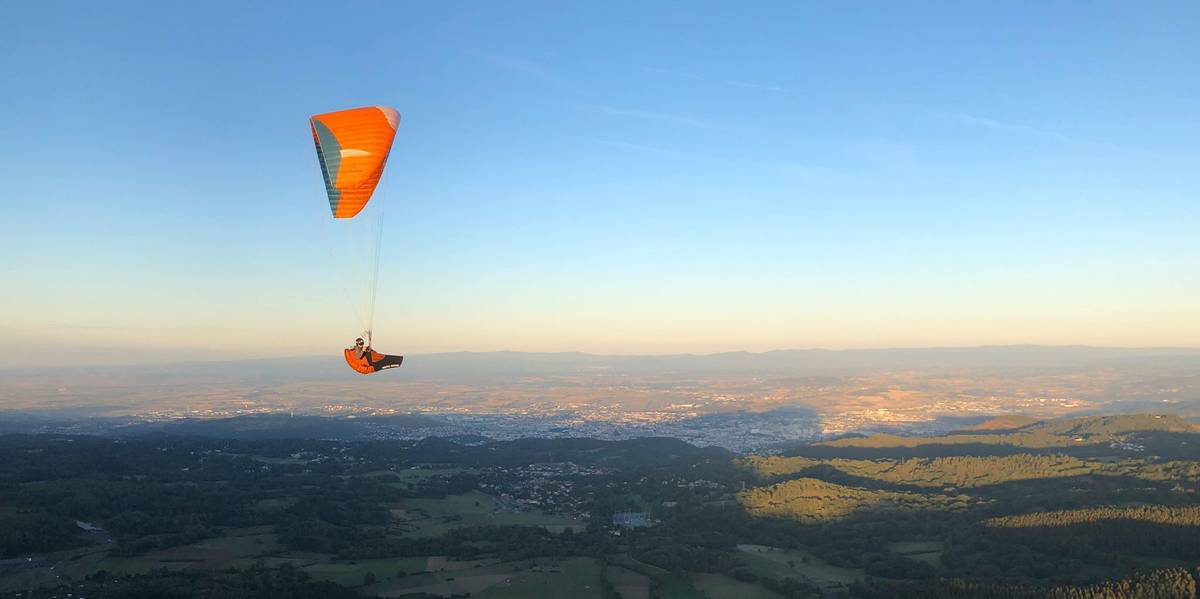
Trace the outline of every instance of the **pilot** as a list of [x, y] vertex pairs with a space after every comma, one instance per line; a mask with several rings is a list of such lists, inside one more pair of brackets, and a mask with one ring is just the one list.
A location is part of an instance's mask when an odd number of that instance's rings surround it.
[[355, 353], [355, 357], [359, 359], [363, 359], [365, 355], [369, 355], [370, 348], [365, 345], [365, 341], [362, 337], [358, 337], [355, 341], [354, 346], [350, 349], [353, 349]]

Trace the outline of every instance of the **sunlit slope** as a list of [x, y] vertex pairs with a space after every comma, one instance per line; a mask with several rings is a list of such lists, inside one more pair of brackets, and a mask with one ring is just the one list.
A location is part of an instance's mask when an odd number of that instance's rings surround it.
[[851, 437], [815, 444], [819, 446], [842, 448], [858, 447], [865, 448], [885, 448], [975, 444], [994, 445], [1006, 445], [1025, 448], [1057, 448], [1110, 442], [1130, 433], [1150, 431], [1165, 432], [1200, 432], [1200, 426], [1174, 414], [1158, 415], [1138, 415], [1097, 416], [1046, 422], [1013, 432], [995, 434], [979, 433], [956, 434], [928, 437], [906, 437], [884, 434], [867, 437]]

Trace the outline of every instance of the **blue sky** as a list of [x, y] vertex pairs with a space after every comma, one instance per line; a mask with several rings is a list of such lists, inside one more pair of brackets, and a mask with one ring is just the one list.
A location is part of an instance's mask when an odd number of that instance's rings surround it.
[[80, 362], [308, 354], [337, 348], [357, 332], [324, 249], [327, 208], [306, 119], [314, 113], [370, 104], [394, 105], [404, 116], [381, 191], [388, 203], [376, 329], [379, 347], [401, 352], [498, 349], [624, 353], [1023, 343], [1119, 345], [1200, 345], [1200, 142], [1200, 6], [1193, 2], [1129, 3], [595, 3], [211, 3], [19, 3], [0, 25], [6, 75], [0, 89], [0, 158], [6, 181], [0, 250], [0, 342], [0, 364], [27, 363], [29, 343], [78, 348]]

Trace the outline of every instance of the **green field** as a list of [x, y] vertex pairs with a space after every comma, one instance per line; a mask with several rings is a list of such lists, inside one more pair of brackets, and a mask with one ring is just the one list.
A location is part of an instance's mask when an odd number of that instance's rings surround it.
[[77, 580], [97, 570], [96, 565], [102, 561], [107, 552], [96, 547], [87, 547], [48, 554], [38, 567], [23, 567], [6, 570], [0, 580], [0, 592], [24, 592], [32, 583], [34, 587], [40, 585]]
[[592, 558], [568, 558], [563, 560], [553, 559], [523, 560], [507, 562], [479, 563], [479, 567], [454, 567], [441, 571], [392, 579], [358, 589], [364, 593], [390, 597], [413, 593], [425, 593], [446, 596], [470, 593], [472, 598], [497, 599], [539, 597], [573, 597], [601, 599], [599, 564]]
[[193, 544], [155, 551], [145, 554], [144, 559], [160, 562], [191, 563], [204, 568], [228, 567], [244, 560], [277, 551], [281, 548], [270, 526], [230, 530], [223, 536], [210, 539], [206, 539]]
[[910, 542], [894, 542], [887, 545], [889, 551], [916, 560], [925, 562], [935, 567], [942, 567], [941, 558], [944, 545], [941, 541], [912, 541]]
[[584, 599], [591, 598], [602, 599], [600, 569], [595, 560], [591, 558], [568, 558], [534, 570], [519, 573], [507, 580], [473, 596], [485, 599], [513, 599], [533, 597], [568, 597]]
[[705, 599], [705, 595], [696, 589], [689, 580], [664, 569], [641, 562], [629, 556], [617, 556], [611, 560], [611, 564], [623, 567], [650, 578], [653, 583], [654, 596], [663, 599]]
[[507, 508], [494, 498], [482, 492], [475, 491], [462, 495], [451, 495], [441, 499], [415, 498], [390, 506], [397, 523], [397, 529], [406, 537], [429, 537], [438, 536], [456, 528], [483, 525], [508, 525], [541, 526], [555, 532], [570, 528], [581, 530], [584, 524], [570, 518], [531, 511], [515, 511]]
[[428, 571], [428, 558], [416, 557], [414, 558], [402, 558], [348, 561], [327, 561], [306, 565], [302, 569], [314, 579], [331, 581], [347, 587], [357, 587], [365, 584], [367, 573], [373, 574], [376, 581], [387, 581], [397, 578], [400, 572], [404, 572], [406, 576], [416, 573]]
[[653, 582], [650, 577], [621, 566], [610, 565], [606, 570], [606, 578], [622, 599], [649, 599], [651, 587]]
[[449, 495], [443, 498], [416, 498], [405, 500], [402, 505], [407, 509], [424, 511], [431, 517], [449, 515], [479, 515], [491, 513], [499, 509], [499, 504], [493, 497], [478, 491], [473, 491], [463, 495]]
[[257, 462], [273, 465], [303, 465], [308, 463], [307, 460], [291, 458], [281, 458], [255, 455], [250, 457]]
[[358, 476], [383, 478], [393, 480], [391, 484], [399, 488], [407, 489], [412, 488], [430, 478], [441, 476], [450, 476], [458, 474], [477, 474], [478, 470], [471, 468], [453, 467], [455, 468], [405, 468], [393, 470], [379, 470], [363, 473]]
[[[331, 555], [307, 552], [285, 551], [267, 527], [230, 529], [225, 535], [191, 544], [163, 549], [132, 557], [110, 556], [108, 546], [94, 546], [49, 554], [43, 566], [14, 571], [0, 578], [0, 592], [25, 590], [30, 585], [53, 584], [80, 580], [102, 570], [115, 574], [141, 574], [165, 568], [170, 570], [244, 568], [260, 563], [269, 567], [289, 563], [308, 574], [313, 580], [328, 580], [347, 587], [364, 587], [368, 573], [373, 574], [377, 582], [370, 590], [432, 585], [439, 582], [454, 593], [471, 592], [470, 588], [481, 590], [491, 574], [491, 585], [511, 576], [511, 568], [495, 567], [496, 560], [454, 561], [441, 556], [346, 561], [333, 559]], [[458, 584], [445, 585], [446, 577], [462, 579]], [[442, 592], [435, 589], [427, 591], [436, 594]]]
[[[102, 570], [115, 574], [139, 574], [163, 568], [174, 570], [189, 568], [213, 569], [248, 566], [260, 560], [260, 556], [278, 551], [280, 547], [269, 527], [229, 529], [225, 535], [193, 544], [163, 549], [132, 557], [109, 556], [109, 545], [97, 545], [46, 554], [43, 567], [26, 569], [0, 578], [0, 591], [19, 590], [28, 586], [31, 578], [41, 584], [76, 581]], [[270, 565], [271, 561], [263, 559], [264, 563]]]
[[[400, 588], [420, 588], [432, 594], [476, 593], [501, 583], [509, 584], [514, 594], [527, 587], [557, 589], [565, 584], [560, 573], [526, 572], [518, 576], [491, 560], [456, 562], [439, 556], [372, 560], [340, 561], [327, 554], [291, 551], [281, 545], [270, 526], [226, 530], [223, 535], [190, 544], [151, 551], [140, 556], [109, 556], [111, 546], [95, 545], [48, 554], [44, 565], [13, 570], [0, 578], [0, 591], [20, 591], [32, 583], [39, 585], [79, 580], [101, 570], [116, 574], [140, 574], [159, 569], [200, 569], [211, 570], [249, 566], [259, 563], [271, 567], [287, 563], [301, 569], [317, 580], [327, 580], [349, 587], [363, 587], [368, 573], [378, 581], [369, 588], [383, 592]], [[391, 506], [399, 534], [431, 538], [456, 528], [483, 525], [513, 525], [542, 526], [556, 533], [569, 528], [582, 531], [583, 523], [568, 518], [539, 512], [511, 510], [493, 497], [478, 491], [439, 499], [415, 498]], [[468, 471], [464, 469], [421, 470], [371, 474], [409, 480]], [[593, 589], [573, 588], [569, 592], [585, 595], [598, 588], [598, 572], [586, 575]], [[265, 500], [272, 509], [284, 506], [289, 500]], [[578, 562], [565, 562], [569, 568], [579, 569]], [[589, 559], [588, 568], [597, 569]]]
[[740, 557], [747, 566], [761, 574], [777, 578], [804, 576], [826, 590], [842, 589], [854, 581], [863, 579], [865, 575], [861, 569], [849, 569], [830, 565], [808, 552], [775, 548], [758, 545], [739, 545]]
[[741, 582], [723, 574], [700, 573], [691, 573], [689, 577], [693, 585], [708, 598], [715, 599], [737, 598], [742, 599], [784, 599], [781, 595], [756, 584]]
[[142, 555], [130, 557], [109, 556], [105, 550], [93, 550], [92, 554], [59, 566], [63, 571], [82, 576], [101, 569], [114, 573], [143, 573], [153, 569], [166, 568], [170, 569], [191, 568], [214, 569], [248, 566], [265, 556], [280, 551], [281, 547], [269, 527], [229, 529], [225, 535], [205, 540], [192, 544], [152, 551]]

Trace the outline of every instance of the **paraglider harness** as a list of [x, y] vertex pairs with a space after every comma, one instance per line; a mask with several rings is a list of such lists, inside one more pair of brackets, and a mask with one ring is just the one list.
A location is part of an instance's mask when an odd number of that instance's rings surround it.
[[361, 337], [356, 339], [354, 348], [345, 351], [347, 361], [351, 368], [362, 374], [369, 374], [383, 370], [400, 366], [403, 360], [403, 356], [388, 355], [376, 353]]

